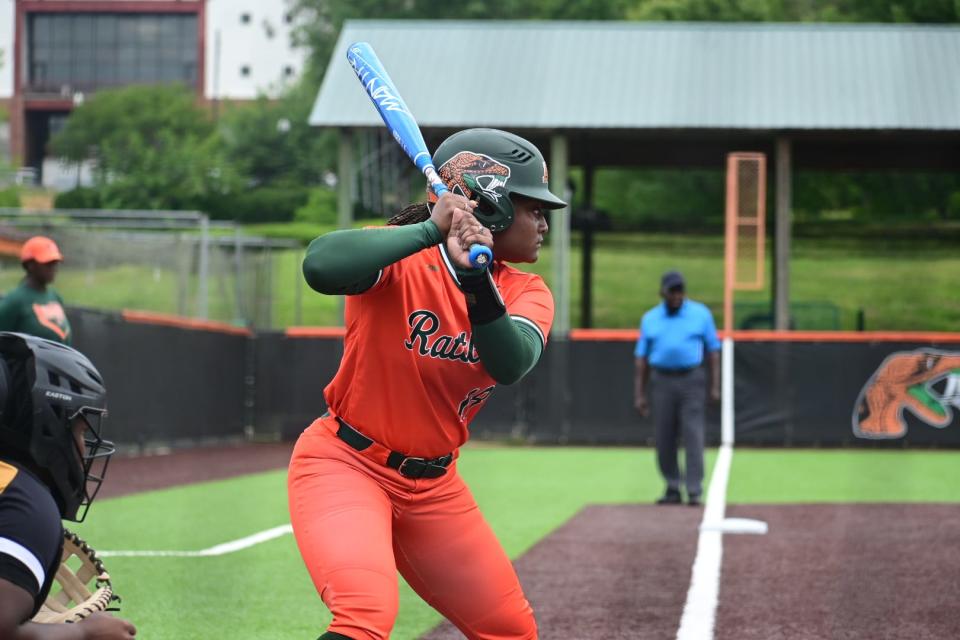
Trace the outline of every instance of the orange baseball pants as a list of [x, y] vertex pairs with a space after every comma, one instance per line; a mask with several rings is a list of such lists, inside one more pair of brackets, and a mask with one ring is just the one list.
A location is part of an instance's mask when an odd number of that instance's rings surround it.
[[333, 417], [323, 417], [314, 422], [298, 439], [289, 468], [288, 495], [291, 520], [298, 547], [320, 597], [334, 615], [328, 630], [356, 640], [381, 640], [389, 637], [400, 604], [397, 570], [421, 597], [458, 627], [470, 640], [536, 640], [537, 632], [532, 610], [524, 595], [512, 565], [486, 521], [453, 462], [444, 476], [431, 479], [410, 479], [348, 446], [335, 435], [337, 425]]

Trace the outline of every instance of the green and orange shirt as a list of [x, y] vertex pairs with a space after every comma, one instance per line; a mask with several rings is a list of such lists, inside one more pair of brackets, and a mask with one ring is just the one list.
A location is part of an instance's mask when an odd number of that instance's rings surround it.
[[[442, 456], [456, 449], [468, 439], [470, 422], [494, 390], [496, 383], [484, 368], [474, 343], [464, 295], [458, 286], [458, 276], [443, 245], [433, 245], [382, 268], [375, 284], [360, 295], [347, 296], [345, 313], [346, 329], [344, 353], [338, 372], [323, 394], [331, 411], [369, 437], [395, 451], [426, 457]], [[523, 272], [502, 262], [494, 262], [490, 273], [512, 321], [528, 326], [544, 344], [551, 328], [554, 312], [553, 296], [540, 276]]]
[[4, 296], [0, 303], [0, 331], [18, 332], [52, 340], [69, 345], [72, 337], [70, 325], [64, 310], [62, 297], [51, 287], [47, 287], [45, 291], [40, 291], [31, 287], [24, 281]]

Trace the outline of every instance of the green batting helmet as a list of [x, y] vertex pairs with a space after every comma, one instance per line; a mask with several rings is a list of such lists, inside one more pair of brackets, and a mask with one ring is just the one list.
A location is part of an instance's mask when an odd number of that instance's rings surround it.
[[434, 155], [434, 163], [441, 178], [451, 191], [479, 202], [474, 214], [479, 221], [493, 232], [502, 231], [510, 226], [514, 217], [514, 208], [510, 196], [514, 194], [538, 200], [548, 209], [561, 209], [568, 204], [549, 191], [547, 165], [540, 151], [530, 142], [516, 135], [500, 130], [476, 127], [453, 134], [438, 147]]

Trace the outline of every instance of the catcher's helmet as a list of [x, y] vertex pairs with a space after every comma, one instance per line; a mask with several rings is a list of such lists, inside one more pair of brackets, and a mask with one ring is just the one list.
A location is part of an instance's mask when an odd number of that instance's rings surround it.
[[453, 134], [438, 147], [434, 155], [434, 162], [440, 177], [451, 191], [480, 202], [473, 214], [483, 225], [495, 232], [508, 228], [513, 221], [514, 211], [510, 196], [516, 194], [539, 200], [548, 209], [564, 208], [568, 205], [549, 191], [547, 166], [541, 153], [532, 143], [516, 135], [500, 130], [476, 127]]
[[[56, 342], [24, 334], [0, 332], [0, 451], [38, 472], [51, 490], [64, 519], [82, 521], [100, 486], [110, 457], [115, 451], [114, 444], [100, 437], [101, 422], [106, 413], [106, 392], [101, 376], [90, 360], [78, 351]], [[75, 425], [82, 428], [84, 447], [80, 446], [75, 435]]]

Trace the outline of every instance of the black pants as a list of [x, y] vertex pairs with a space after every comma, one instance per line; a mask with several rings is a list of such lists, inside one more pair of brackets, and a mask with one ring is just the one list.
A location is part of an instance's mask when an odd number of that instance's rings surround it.
[[[702, 366], [678, 375], [667, 375], [654, 369], [651, 376], [652, 390], [652, 409], [655, 425], [657, 456], [659, 469], [666, 482], [668, 491], [679, 492], [684, 480], [688, 495], [701, 495], [704, 470], [703, 452], [704, 446], [706, 387], [706, 371]], [[681, 437], [685, 453], [685, 473], [681, 473], [678, 461], [678, 450]]]

